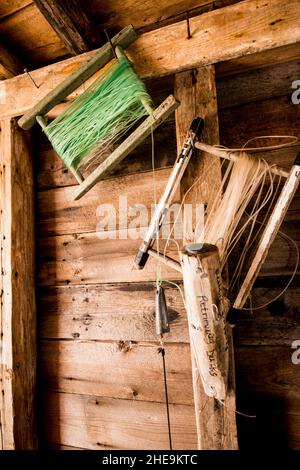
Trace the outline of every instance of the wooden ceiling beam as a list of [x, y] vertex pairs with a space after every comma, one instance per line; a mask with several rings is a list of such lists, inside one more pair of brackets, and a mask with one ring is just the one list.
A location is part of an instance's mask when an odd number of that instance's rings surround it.
[[24, 66], [20, 60], [10, 51], [3, 45], [0, 44], [0, 77], [6, 79], [11, 78], [17, 75], [24, 73]]
[[[299, 51], [300, 37], [300, 18], [297, 12], [298, 0], [292, 0], [288, 3], [283, 4], [281, 0], [255, 0], [246, 0], [239, 3], [192, 18], [190, 22], [192, 38], [187, 40], [186, 21], [182, 21], [148, 33], [142, 34], [128, 50], [128, 54], [133, 60], [137, 73], [144, 79], [173, 74], [185, 70], [234, 59], [245, 58], [272, 51], [271, 57], [275, 58], [278, 48], [295, 46]], [[57, 63], [32, 72], [32, 76], [40, 88], [35, 90], [27, 76], [22, 76], [5, 82], [5, 90], [6, 102], [0, 105], [0, 116], [18, 116], [23, 114], [31, 108], [79, 67], [94, 56], [96, 52], [91, 52]], [[259, 63], [261, 67], [265, 65], [270, 65], [270, 54], [267, 54], [266, 63], [261, 59]], [[284, 63], [284, 58], [281, 54], [281, 58]], [[241, 67], [239, 63], [239, 72]]]
[[86, 13], [82, 8], [80, 2], [77, 0], [34, 0], [35, 4], [51, 26], [56, 32], [70, 53], [74, 55], [89, 51], [95, 48], [95, 44], [99, 43], [100, 37]]

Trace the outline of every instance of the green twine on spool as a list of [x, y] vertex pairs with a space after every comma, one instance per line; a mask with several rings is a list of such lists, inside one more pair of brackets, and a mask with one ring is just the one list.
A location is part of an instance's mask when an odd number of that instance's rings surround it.
[[96, 160], [103, 161], [116, 144], [133, 125], [144, 116], [149, 114], [149, 110], [152, 106], [151, 98], [147, 92], [144, 84], [138, 77], [126, 56], [122, 55], [116, 62], [109, 66], [107, 70], [81, 95], [62, 113], [52, 122], [44, 130], [54, 149], [68, 168], [78, 169], [80, 166], [85, 168]]

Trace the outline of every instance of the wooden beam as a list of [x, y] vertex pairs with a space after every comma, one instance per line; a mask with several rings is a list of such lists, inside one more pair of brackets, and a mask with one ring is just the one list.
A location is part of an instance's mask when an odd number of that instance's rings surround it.
[[139, 74], [145, 77], [161, 76], [176, 72], [253, 54], [285, 45], [293, 44], [300, 41], [300, 18], [297, 12], [299, 4], [297, 0], [291, 0], [288, 8], [279, 0], [271, 0], [267, 2], [260, 0], [246, 0], [236, 4], [195, 17], [190, 19], [191, 40], [187, 38], [186, 27], [186, 21], [182, 21], [142, 35], [139, 39], [130, 49], [136, 61], [136, 68]]
[[77, 0], [34, 0], [35, 4], [51, 26], [56, 32], [70, 53], [74, 55], [89, 51], [94, 48], [96, 43], [100, 42], [100, 36], [82, 7], [82, 3]]
[[[271, 0], [267, 2], [263, 0], [246, 0], [236, 4], [195, 17], [190, 19], [192, 38], [186, 39], [186, 22], [182, 21], [142, 35], [128, 51], [135, 65], [136, 70], [142, 78], [166, 75], [189, 69], [249, 55], [300, 42], [300, 18], [298, 14], [298, 0], [292, 0], [287, 4], [279, 0]], [[13, 79], [6, 83], [5, 89], [7, 98], [6, 103], [0, 105], [0, 116], [15, 116], [23, 114], [79, 67], [83, 63], [94, 56], [95, 52], [90, 52], [82, 56], [63, 61], [33, 72], [32, 76], [39, 85], [40, 89], [35, 89], [26, 76], [22, 76], [17, 79]]]
[[[208, 450], [237, 449], [237, 435], [235, 413], [235, 389], [233, 352], [231, 332], [229, 330], [228, 334], [230, 353], [230, 364], [228, 390], [223, 407], [219, 402], [205, 394], [194, 355], [192, 353], [192, 366], [194, 397], [198, 439], [198, 448]], [[205, 141], [211, 145], [219, 143], [215, 75], [213, 67], [206, 67], [195, 71], [179, 73], [175, 77], [175, 96], [182, 104], [176, 111], [176, 126], [178, 149], [180, 149], [191, 121], [197, 114], [205, 119]], [[182, 183], [183, 195], [200, 174], [206, 174], [205, 181], [199, 182], [186, 198], [186, 202], [191, 204], [206, 203], [209, 208], [218, 191], [221, 180], [220, 164], [217, 158], [212, 166], [210, 155], [203, 154], [198, 158], [194, 158], [191, 162]], [[185, 243], [193, 241], [195, 233], [195, 219], [193, 224], [185, 225]]]
[[35, 416], [36, 342], [34, 272], [34, 242], [33, 175], [29, 136], [20, 130], [15, 120], [1, 121], [0, 170], [0, 232], [1, 236], [0, 275], [1, 299], [0, 314], [1, 350], [0, 362], [1, 366], [0, 421], [1, 425], [0, 447], [7, 450], [18, 449], [36, 449]]
[[5, 45], [0, 44], [0, 78], [8, 79], [20, 74], [24, 73], [24, 66], [20, 60], [10, 51], [4, 46]]

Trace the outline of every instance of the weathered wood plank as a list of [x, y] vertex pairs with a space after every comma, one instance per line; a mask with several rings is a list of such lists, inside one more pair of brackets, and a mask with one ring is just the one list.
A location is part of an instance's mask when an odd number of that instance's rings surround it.
[[100, 39], [100, 35], [92, 24], [86, 12], [78, 2], [73, 0], [61, 1], [63, 0], [34, 0], [34, 3], [44, 16], [53, 29], [54, 29], [70, 53], [74, 55], [82, 53], [91, 50]]
[[[37, 185], [39, 190], [52, 189], [60, 187], [73, 186], [75, 183], [75, 178], [64, 166], [61, 160], [56, 154], [53, 149], [41, 149], [37, 158]], [[176, 157], [176, 145], [174, 123], [168, 123], [168, 126], [163, 126], [162, 132], [157, 132], [155, 139], [156, 169], [161, 169], [168, 168], [172, 166]], [[107, 178], [130, 175], [139, 173], [151, 170], [151, 144], [148, 138], [142, 147], [131, 153], [129, 157], [122, 162]], [[300, 150], [300, 145], [291, 146], [293, 147], [260, 152], [253, 155], [266, 159], [269, 163], [277, 165], [286, 169], [290, 168], [297, 154]]]
[[272, 48], [265, 51], [243, 56], [230, 60], [226, 60], [223, 62], [216, 63], [216, 71], [218, 76], [224, 76], [233, 75], [242, 71], [249, 71], [266, 67], [298, 60], [300, 56], [300, 42], [296, 42], [296, 43], [279, 47]]
[[[286, 346], [244, 347], [238, 347], [236, 350], [236, 365], [238, 372], [237, 377], [240, 394], [245, 404], [254, 395], [260, 395], [262, 399], [270, 398], [269, 408], [279, 412], [298, 412], [299, 408], [299, 383], [300, 379], [299, 366], [292, 363], [292, 355], [295, 350], [291, 348], [291, 344]], [[274, 409], [274, 401], [277, 405], [277, 409]], [[252, 407], [255, 407], [255, 402], [252, 401]]]
[[[59, 235], [77, 233], [90, 232], [95, 231], [98, 223], [105, 214], [97, 211], [100, 206], [104, 204], [109, 205], [114, 209], [116, 217], [116, 230], [126, 228], [132, 219], [128, 215], [128, 211], [131, 206], [133, 208], [143, 204], [149, 211], [148, 220], [150, 216], [151, 205], [154, 204], [153, 185], [153, 175], [151, 171], [137, 175], [133, 175], [104, 180], [88, 192], [84, 199], [78, 201], [74, 201], [74, 191], [79, 186], [72, 186], [46, 191], [39, 192], [38, 197], [38, 218], [37, 225], [39, 236]], [[156, 171], [157, 191], [158, 195], [162, 193], [169, 177], [170, 169]], [[134, 210], [133, 217], [137, 217], [138, 213]]]
[[[46, 419], [48, 424], [45, 430], [46, 440], [50, 442], [96, 450], [105, 447], [116, 449], [127, 449], [136, 450], [140, 449], [157, 450], [169, 448], [165, 404], [105, 398], [71, 394], [48, 392], [45, 398], [46, 405], [45, 409]], [[196, 436], [192, 406], [170, 404], [170, 414], [174, 449], [196, 449]]]
[[[150, 259], [143, 271], [132, 269], [134, 259], [142, 239], [133, 239], [127, 236], [127, 232], [122, 230], [118, 232], [107, 232], [106, 235], [113, 238], [101, 239], [94, 233], [78, 234], [40, 239], [39, 248], [39, 258], [38, 283], [42, 285], [94, 284], [99, 283], [124, 282], [154, 281], [156, 277], [156, 262]], [[172, 269], [162, 266], [162, 275], [164, 279], [181, 279], [181, 275]], [[170, 254], [174, 256], [174, 251]]]
[[30, 3], [31, 3], [31, 0], [5, 0], [1, 2], [0, 9], [0, 18], [2, 19], [7, 16], [11, 15], [15, 13], [26, 6]]
[[[1, 19], [0, 26], [0, 34], [16, 51], [20, 51], [23, 61], [29, 64], [35, 64], [36, 68], [40, 63], [44, 64], [49, 61], [53, 61], [53, 58], [66, 57], [68, 52], [56, 33], [51, 27], [44, 17], [36, 7], [32, 1], [26, 3], [16, 12]], [[0, 9], [4, 3], [2, 0]], [[30, 29], [28, 26], [30, 23]]]
[[[300, 138], [300, 124], [299, 126], [300, 106], [292, 104], [290, 95], [283, 97], [265, 100], [246, 104], [225, 109], [220, 113], [220, 127], [221, 143], [226, 146], [231, 147], [240, 147], [244, 145], [247, 140], [257, 136], [280, 135], [290, 135]], [[265, 139], [259, 144], [262, 145], [274, 144], [274, 140], [269, 142]], [[291, 152], [288, 148], [287, 152]]]
[[[132, 284], [124, 282], [120, 284], [112, 284], [76, 286], [67, 286], [44, 288], [39, 289], [39, 302], [38, 306], [39, 316], [39, 338], [78, 338], [88, 340], [97, 340], [152, 341], [156, 341], [154, 315], [155, 284], [149, 283], [140, 283]], [[166, 334], [165, 338], [168, 343], [172, 342], [189, 343], [185, 311], [180, 293], [177, 288], [166, 286], [165, 291], [170, 317], [170, 333]]]
[[[62, 451], [60, 450], [67, 451], [74, 451], [78, 450], [81, 451], [86, 450], [86, 449], [70, 446], [65, 446], [61, 444], [57, 443], [57, 444], [48, 442], [47, 444], [46, 442], [46, 448], [50, 450], [57, 450]], [[106, 447], [103, 447], [103, 450], [110, 450]], [[100, 448], [99, 449], [100, 451]]]
[[158, 28], [177, 21], [184, 19], [188, 10], [191, 17], [206, 11], [210, 11], [216, 8], [221, 8], [229, 4], [235, 3], [238, 0], [162, 0], [160, 3], [146, 2], [142, 0], [126, 0], [126, 2], [120, 0], [116, 0], [112, 3], [108, 2], [102, 5], [96, 0], [87, 0], [87, 4], [89, 9], [96, 18], [96, 21], [100, 28], [112, 28], [117, 30], [131, 23], [140, 31], [147, 31]]
[[[121, 340], [116, 342], [74, 341], [42, 341], [40, 348], [40, 361], [42, 385], [44, 388], [67, 393], [81, 394], [124, 399], [165, 403], [165, 394], [161, 356], [158, 354], [159, 342], [144, 344]], [[192, 405], [193, 401], [192, 380], [190, 358], [190, 349], [188, 344], [165, 344], [169, 403]]]
[[[60, 159], [56, 154], [53, 149], [45, 148], [41, 148], [37, 157], [37, 184], [39, 189], [51, 189], [59, 187], [71, 186], [75, 184], [75, 178], [65, 167]], [[174, 122], [168, 122], [157, 130], [155, 134], [155, 160], [157, 169], [161, 168], [172, 167], [176, 155], [176, 150], [175, 129]], [[107, 178], [119, 176], [123, 176], [151, 170], [151, 143], [149, 137], [142, 145], [129, 155]], [[279, 149], [257, 153], [258, 157], [266, 159], [270, 163], [289, 169], [294, 161], [295, 156], [300, 150], [300, 145], [296, 145], [289, 148]], [[222, 109], [219, 114], [222, 115]]]
[[299, 61], [295, 61], [285, 64], [275, 65], [265, 68], [242, 73], [232, 76], [224, 77], [220, 78], [217, 83], [217, 90], [219, 107], [223, 109], [255, 101], [262, 101], [273, 98], [284, 96], [291, 96], [292, 90], [291, 86], [293, 81], [298, 79], [300, 71]]
[[[146, 74], [152, 76], [178, 72], [184, 69], [189, 69], [259, 52], [281, 46], [298, 42], [299, 20], [296, 13], [297, 5], [288, 4], [291, 9], [282, 8], [282, 3], [277, 0], [272, 0], [267, 3], [258, 1], [254, 2], [246, 0], [236, 4], [195, 17], [190, 20], [192, 40], [186, 39], [186, 23], [182, 22], [167, 26], [156, 31], [142, 35], [138, 41], [130, 48], [135, 56], [143, 56], [143, 62], [137, 69], [142, 76]], [[170, 40], [175, 54], [162, 54], [160, 49], [169, 50], [170, 46]], [[193, 55], [188, 54], [193, 46]], [[197, 53], [197, 47], [201, 47], [201, 52]], [[227, 24], [225, 34], [223, 24]], [[150, 42], [152, 46], [151, 54], [149, 48]], [[153, 44], [157, 45], [153, 51]], [[168, 33], [168, 37], [163, 33]]]
[[[111, 232], [107, 231], [103, 232], [78, 234], [75, 227], [74, 234], [41, 238], [39, 242], [39, 258], [40, 266], [38, 276], [39, 283], [43, 285], [82, 284], [88, 284], [116, 282], [133, 282], [155, 280], [155, 262], [151, 259], [144, 270], [132, 270], [132, 263], [146, 228], [139, 229], [141, 236], [136, 240], [139, 233], [130, 229]], [[281, 276], [283, 271], [287, 276], [293, 272], [295, 265], [295, 250], [291, 243], [278, 235], [271, 248], [270, 252], [260, 272], [260, 277]], [[299, 232], [293, 220], [283, 223], [282, 230], [299, 243]], [[172, 269], [163, 267], [163, 276], [167, 279], [179, 279], [181, 275]], [[167, 254], [174, 258], [177, 254], [176, 250], [170, 250]], [[168, 232], [168, 224], [163, 228]]]
[[[299, 288], [295, 287], [290, 287], [281, 298], [272, 303], [263, 309], [250, 311], [243, 311], [237, 320], [237, 324], [233, 331], [236, 346], [278, 346], [283, 345], [289, 347], [295, 339], [300, 338], [300, 295]], [[273, 299], [281, 292], [283, 288], [254, 288], [251, 295], [253, 308], [263, 305]]]
[[[182, 21], [155, 31], [143, 34], [130, 49], [138, 73], [142, 77], [165, 75], [201, 66], [255, 53], [285, 45], [293, 44], [300, 41], [299, 19], [297, 13], [297, 0], [293, 0], [287, 5], [278, 0], [262, 1], [245, 0], [236, 4], [195, 17], [191, 19], [191, 32], [194, 37], [190, 40], [186, 38], [186, 22]], [[49, 66], [34, 72], [33, 77], [41, 87], [37, 90], [27, 83], [28, 77], [21, 76], [6, 83], [5, 90], [7, 99], [5, 104], [0, 106], [0, 116], [20, 115], [30, 108], [89, 58], [94, 56], [94, 52], [85, 54], [80, 57]], [[222, 25], [227, 24], [226, 31]], [[193, 54], [189, 53], [193, 46]]]
[[[154, 326], [154, 283], [138, 283], [134, 285], [123, 283], [115, 285], [69, 286], [39, 288], [39, 334], [40, 338], [62, 339], [67, 338], [78, 338], [86, 340], [110, 340], [155, 341]], [[289, 289], [280, 299], [263, 309], [242, 312], [233, 331], [236, 346], [260, 346], [283, 345], [290, 346], [294, 339], [300, 337], [299, 303], [300, 297], [298, 287]], [[185, 343], [189, 341], [185, 312], [180, 294], [176, 288], [166, 288], [166, 296], [171, 315], [171, 331], [166, 337], [168, 343], [173, 342]], [[284, 286], [280, 288], [252, 288], [252, 301], [253, 307], [262, 305], [270, 301], [278, 295]]]
[[0, 289], [1, 293], [0, 316], [1, 348], [1, 379], [0, 410], [1, 432], [0, 447], [7, 450], [18, 449], [35, 449], [37, 444], [35, 422], [36, 347], [35, 290], [34, 233], [33, 184], [33, 175], [31, 153], [30, 136], [19, 129], [15, 120], [1, 121], [0, 164], [0, 231], [1, 235], [0, 248]]
[[[176, 113], [176, 126], [177, 144], [178, 152], [182, 145], [190, 124], [195, 116], [201, 116], [205, 122], [204, 135], [208, 142], [213, 143], [218, 141], [218, 122], [215, 80], [213, 69], [207, 68], [189, 72], [184, 72], [175, 76], [175, 93], [181, 102], [181, 106]], [[190, 187], [201, 174], [206, 174], [205, 178], [201, 179], [187, 195], [184, 202], [193, 204], [193, 225], [189, 228], [185, 226], [185, 244], [194, 240], [195, 220], [195, 205], [200, 203], [209, 204], [212, 202], [221, 182], [221, 177], [219, 161], [217, 158], [212, 162], [211, 156], [198, 152], [192, 158], [182, 181], [181, 190], [183, 196]]]
[[[165, 0], [156, 5], [140, 0], [134, 2], [124, 2], [120, 1], [108, 2], [101, 4], [97, 1], [85, 1], [85, 10], [93, 17], [93, 21], [99, 32], [108, 27], [110, 32], [117, 32], [121, 29], [129, 24], [134, 24], [134, 27], [142, 31], [154, 29], [170, 23], [184, 19], [186, 10], [190, 10], [190, 15], [193, 16], [200, 14], [205, 11], [209, 11], [215, 8], [220, 8], [229, 4], [237, 2], [237, 0], [189, 0], [188, 2], [180, 0]], [[2, 0], [0, 7], [0, 18], [6, 22], [7, 37], [10, 39], [16, 29], [27, 38], [26, 43], [21, 45], [26, 47], [28, 41], [33, 36], [39, 37], [37, 33], [42, 33], [35, 46], [31, 44], [31, 59], [36, 63], [40, 62], [45, 63], [45, 57], [47, 54], [47, 59], [53, 61], [62, 55], [58, 47], [53, 47], [53, 42], [54, 30], [47, 38], [47, 34], [53, 30], [47, 24], [44, 18], [33, 2], [29, 0]], [[24, 17], [27, 17], [29, 10], [31, 14], [30, 19], [31, 27], [29, 33]], [[41, 18], [49, 28], [40, 29]], [[57, 46], [61, 41], [57, 38], [56, 39]]]

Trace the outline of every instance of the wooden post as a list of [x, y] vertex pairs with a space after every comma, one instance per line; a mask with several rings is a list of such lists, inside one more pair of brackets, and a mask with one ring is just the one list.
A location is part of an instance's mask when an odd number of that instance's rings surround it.
[[1, 366], [0, 419], [1, 423], [0, 448], [9, 450], [16, 449], [36, 449], [37, 445], [35, 429], [35, 406], [36, 364], [36, 318], [34, 276], [34, 215], [33, 202], [34, 198], [32, 162], [30, 147], [30, 136], [19, 128], [15, 119], [0, 122], [1, 129], [0, 154], [0, 232], [1, 236], [0, 275], [1, 300], [0, 311], [0, 321], [1, 343], [0, 360]]
[[[223, 405], [214, 398], [207, 396], [203, 388], [195, 359], [192, 352], [192, 367], [195, 409], [198, 439], [198, 448], [210, 450], [237, 449], [237, 437], [235, 407], [235, 389], [233, 352], [231, 332], [229, 328], [228, 332], [229, 354], [229, 370], [227, 394]], [[206, 143], [213, 145], [219, 143], [218, 120], [215, 78], [214, 66], [209, 66], [201, 69], [179, 73], [175, 77], [175, 97], [181, 102], [181, 106], [176, 110], [176, 129], [178, 150], [181, 147], [192, 119], [197, 115], [202, 117], [205, 121], [205, 128], [204, 135]], [[201, 179], [189, 193], [185, 202], [193, 205], [193, 215], [195, 215], [195, 205], [201, 203], [206, 204], [209, 209], [219, 189], [221, 182], [221, 176], [220, 163], [218, 159], [202, 152], [201, 157], [192, 159], [182, 182], [182, 195], [200, 175], [205, 174], [205, 178]], [[194, 218], [194, 225], [185, 224], [184, 243], [194, 242], [195, 229], [195, 216]]]
[[216, 246], [208, 244], [188, 244], [181, 252], [181, 261], [184, 286], [185, 302], [188, 319], [191, 346], [197, 369], [200, 373], [203, 387], [207, 395], [223, 401], [226, 397], [228, 378], [229, 351], [227, 338], [225, 313], [227, 304], [224, 300], [219, 254]]

